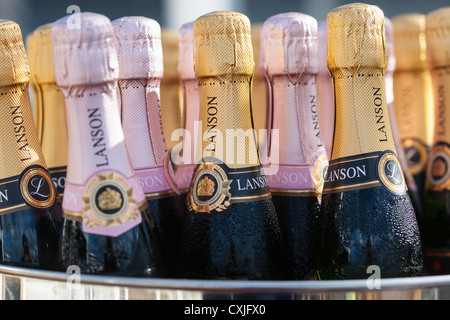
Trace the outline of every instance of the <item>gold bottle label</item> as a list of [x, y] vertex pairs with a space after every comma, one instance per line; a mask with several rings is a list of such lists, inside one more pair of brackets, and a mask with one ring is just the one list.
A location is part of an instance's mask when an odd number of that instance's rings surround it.
[[202, 152], [202, 162], [195, 168], [188, 196], [188, 209], [198, 212], [224, 211], [233, 203], [241, 202], [258, 201], [270, 197], [270, 191], [267, 184], [267, 179], [262, 170], [256, 146], [250, 111], [250, 81], [249, 77], [234, 77], [227, 81], [220, 81], [216, 79], [203, 79], [199, 82], [200, 100], [200, 120], [202, 124], [203, 140], [198, 152]]
[[47, 169], [35, 128], [28, 93], [28, 86], [24, 84], [17, 86], [0, 88], [0, 105], [4, 106], [0, 109], [0, 116], [3, 120], [2, 133], [4, 137], [0, 145], [0, 149], [5, 156], [0, 171], [1, 182], [0, 186], [0, 213], [5, 213], [23, 210], [27, 205], [36, 208], [47, 208], [52, 206], [56, 199], [56, 192], [54, 184]]
[[3, 156], [0, 168], [0, 214], [22, 210], [28, 207], [45, 208], [52, 206], [56, 199], [56, 192], [46, 167], [46, 163], [44, 159], [34, 123], [28, 88], [29, 82], [29, 69], [27, 59], [20, 29], [18, 25], [10, 21], [0, 21], [0, 32], [2, 39], [0, 43], [0, 106], [0, 120], [2, 118], [0, 150]]
[[270, 197], [270, 191], [260, 163], [251, 113], [252, 79], [254, 72], [254, 66], [250, 22], [246, 16], [238, 13], [224, 11], [207, 14], [197, 19], [194, 24], [194, 68], [198, 84], [200, 109], [199, 116], [202, 127], [202, 142], [198, 150], [197, 157], [201, 159], [201, 163], [197, 165], [188, 194], [188, 204], [193, 211], [200, 212], [223, 211], [234, 202], [263, 200]]
[[334, 88], [335, 114], [335, 127], [331, 157], [324, 184], [324, 193], [336, 192], [382, 186], [396, 194], [404, 194], [406, 189], [404, 177], [398, 161], [390, 124], [385, 89], [385, 73], [387, 65], [387, 54], [384, 27], [384, 14], [378, 7], [364, 4], [351, 4], [336, 8], [328, 14], [328, 42], [327, 63], [331, 74]]
[[334, 78], [336, 113], [335, 131], [331, 158], [335, 159], [373, 152], [381, 152], [387, 150], [391, 150], [395, 151], [395, 146], [392, 135], [387, 106], [383, 70], [365, 70], [353, 76], [347, 76], [343, 75]]
[[397, 156], [393, 151], [386, 151], [384, 152], [375, 152], [342, 158], [330, 161], [325, 178], [325, 186], [323, 192], [325, 194], [372, 188], [382, 186], [392, 193], [399, 195], [403, 195], [406, 191], [406, 185]]

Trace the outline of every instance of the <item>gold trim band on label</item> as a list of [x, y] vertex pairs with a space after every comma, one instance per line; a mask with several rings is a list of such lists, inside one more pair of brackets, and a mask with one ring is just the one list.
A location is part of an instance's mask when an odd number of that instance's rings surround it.
[[[173, 197], [177, 195], [173, 190], [170, 190], [162, 192], [150, 193], [145, 195], [147, 201], [148, 200], [153, 200], [160, 199], [164, 198]], [[187, 188], [186, 190], [188, 190]]]
[[0, 216], [2, 215], [6, 215], [6, 214], [18, 212], [18, 209], [26, 209], [31, 207], [27, 204], [23, 203], [21, 204], [20, 204], [6, 208], [2, 209], [0, 209]]
[[231, 197], [229, 201], [230, 201], [231, 204], [236, 203], [249, 202], [258, 201], [262, 199], [262, 198], [267, 198], [271, 197], [271, 193], [270, 192], [263, 195], [254, 196], [238, 197]]
[[344, 163], [356, 161], [368, 159], [377, 158], [380, 156], [378, 155], [374, 155], [376, 156], [370, 156], [361, 158], [346, 160], [337, 162], [333, 162], [329, 165], [334, 165]]
[[82, 217], [81, 213], [66, 211], [67, 210], [63, 210], [63, 217], [69, 220], [70, 220], [78, 222], [82, 222]]
[[262, 170], [262, 168], [258, 169], [248, 171], [232, 172], [228, 172], [229, 176], [231, 174], [239, 174], [246, 173], [257, 172], [261, 172]]
[[[382, 186], [381, 182], [377, 181], [370, 181], [372, 182], [368, 182], [359, 184], [344, 186], [334, 188], [330, 189], [325, 189], [323, 190], [323, 194], [335, 193], [340, 192], [350, 191], [366, 189], [371, 188], [378, 187]], [[334, 191], [335, 192], [330, 192], [330, 191]]]
[[286, 196], [301, 197], [314, 196], [314, 198], [317, 194], [316, 190], [312, 189], [294, 190], [287, 190], [275, 189], [271, 189], [271, 192], [273, 196]]

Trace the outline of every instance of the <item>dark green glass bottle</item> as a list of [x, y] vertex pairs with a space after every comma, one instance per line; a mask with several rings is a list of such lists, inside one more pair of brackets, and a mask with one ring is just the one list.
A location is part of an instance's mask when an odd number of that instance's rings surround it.
[[435, 117], [434, 142], [430, 155], [427, 170], [427, 179], [425, 187], [425, 211], [423, 219], [419, 220], [424, 250], [424, 271], [426, 275], [450, 274], [450, 201], [449, 169], [450, 163], [450, 136], [448, 126], [450, 115], [449, 111], [450, 91], [450, 58], [443, 53], [450, 51], [450, 41], [444, 35], [450, 31], [450, 8], [442, 8], [429, 13], [426, 18], [427, 59], [431, 74], [433, 84]]
[[106, 275], [142, 277], [167, 276], [164, 263], [160, 235], [140, 182], [131, 163], [120, 120], [118, 96], [118, 82], [119, 68], [116, 39], [111, 21], [103, 15], [85, 12], [80, 14], [80, 28], [69, 28], [68, 17], [62, 18], [54, 23], [52, 30], [56, 82], [63, 92], [65, 101], [67, 126], [69, 132], [67, 182], [64, 190], [62, 231], [59, 247], [59, 267], [63, 272], [71, 265], [77, 265], [82, 273]]
[[[276, 134], [269, 141], [271, 159], [266, 159], [269, 164], [265, 169], [282, 233], [286, 257], [286, 272], [289, 279], [304, 279], [315, 271], [314, 251], [313, 242], [315, 238], [313, 232], [320, 208], [319, 204], [323, 182], [323, 171], [328, 165], [326, 153], [320, 134], [316, 84], [318, 69], [317, 22], [313, 17], [300, 13], [291, 12], [279, 14], [268, 18], [264, 23], [261, 30], [261, 52], [260, 67], [271, 92], [267, 93], [270, 111], [269, 129]], [[284, 59], [280, 61], [280, 52], [285, 52]], [[290, 44], [292, 43], [302, 44], [302, 48]]]
[[415, 213], [406, 189], [406, 183], [396, 153], [388, 116], [388, 109], [386, 101], [384, 72], [387, 64], [387, 58], [384, 34], [384, 14], [377, 6], [361, 4], [352, 4], [336, 8], [328, 14], [328, 66], [333, 80], [336, 117], [331, 157], [325, 178], [319, 219], [318, 260], [317, 272], [320, 279], [364, 279], [371, 275], [371, 265], [379, 268], [381, 278], [417, 276], [423, 274], [421, 241]]
[[188, 211], [186, 215], [182, 236], [181, 272], [186, 278], [221, 279], [282, 279], [284, 271], [282, 239], [276, 213], [257, 152], [251, 117], [251, 81], [254, 69], [250, 24], [247, 17], [238, 13], [221, 11], [207, 14], [197, 19], [194, 24], [194, 66], [199, 88], [200, 118], [202, 122], [203, 144], [201, 149], [202, 159], [195, 169], [188, 195]]
[[0, 98], [2, 129], [2, 138], [0, 142], [0, 152], [2, 156], [0, 171], [0, 263], [9, 265], [52, 270], [56, 270], [58, 240], [60, 231], [61, 205], [55, 188], [48, 171], [33, 119], [29, 90], [30, 73], [20, 28], [15, 22], [4, 20], [0, 22], [0, 62], [2, 66], [0, 73]]
[[[181, 218], [185, 211], [185, 203], [179, 193], [173, 179], [172, 164], [167, 150], [161, 116], [160, 97], [160, 85], [163, 74], [163, 56], [161, 40], [161, 31], [159, 23], [151, 18], [131, 16], [117, 19], [112, 22], [118, 44], [119, 76], [119, 82], [120, 112], [125, 141], [130, 159], [147, 199], [148, 204], [155, 220], [155, 224], [160, 234], [165, 258], [168, 277], [177, 277], [176, 271], [178, 267]], [[132, 50], [137, 46], [145, 46], [148, 50]]]

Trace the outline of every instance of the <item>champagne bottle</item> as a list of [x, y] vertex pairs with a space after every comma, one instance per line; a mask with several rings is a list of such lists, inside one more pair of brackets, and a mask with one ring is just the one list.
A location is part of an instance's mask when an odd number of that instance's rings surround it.
[[201, 162], [196, 166], [188, 194], [188, 211], [183, 229], [182, 242], [181, 266], [185, 277], [209, 279], [278, 279], [283, 277], [282, 244], [280, 229], [268, 186], [258, 156], [251, 116], [251, 82], [254, 71], [254, 64], [251, 39], [251, 29], [249, 20], [244, 14], [228, 11], [216, 11], [201, 16], [194, 23], [194, 68], [199, 88], [200, 113], [203, 141], [198, 151], [202, 156]]
[[272, 161], [266, 169], [278, 169], [266, 174], [281, 228], [286, 256], [287, 278], [292, 279], [303, 279], [315, 269], [315, 265], [313, 253], [314, 225], [320, 209], [319, 202], [323, 180], [324, 171], [328, 164], [326, 153], [321, 137], [318, 115], [316, 81], [318, 70], [318, 52], [317, 21], [311, 16], [295, 12], [277, 14], [267, 19], [262, 26], [261, 37], [264, 38], [262, 50], [266, 51], [261, 60], [263, 73], [270, 84], [271, 109], [270, 129], [279, 131], [279, 143], [270, 140], [270, 156], [278, 152], [278, 162]]
[[450, 15], [450, 7], [444, 7], [429, 13], [426, 18], [427, 59], [432, 78], [434, 97], [435, 121], [434, 140], [428, 163], [427, 172], [424, 218], [420, 225], [424, 250], [424, 268], [425, 274], [450, 274], [450, 221], [449, 216], [450, 210], [448, 205], [450, 196], [449, 178], [450, 152], [450, 133], [448, 127], [450, 114], [449, 110], [450, 92], [450, 58], [448, 54], [450, 50], [450, 25], [449, 21]]
[[195, 166], [198, 161], [196, 152], [198, 143], [201, 143], [201, 138], [199, 124], [199, 92], [194, 70], [193, 65], [193, 21], [182, 25], [179, 30], [178, 35], [179, 42], [178, 55], [178, 73], [182, 91], [183, 113], [184, 133], [182, 145], [182, 153], [181, 160], [176, 169], [176, 181], [181, 192], [185, 200], [189, 189], [190, 182], [191, 182]]
[[414, 178], [419, 191], [421, 203], [423, 201], [426, 166], [433, 137], [433, 126], [434, 118], [432, 86], [430, 73], [427, 67], [426, 54], [425, 25], [425, 14], [406, 13], [392, 18], [393, 30], [394, 53], [396, 58], [396, 64], [393, 79], [396, 119], [399, 119], [398, 128], [410, 171]]
[[160, 93], [160, 84], [163, 73], [163, 62], [160, 25], [153, 19], [142, 17], [125, 17], [112, 21], [118, 45], [119, 77], [118, 83], [120, 102], [120, 111], [126, 146], [137, 177], [142, 187], [160, 235], [167, 269], [167, 276], [175, 277], [179, 256], [179, 237], [181, 218], [185, 211], [185, 205], [173, 180], [172, 166], [165, 142], [161, 118], [159, 99]]
[[[181, 87], [177, 70], [178, 62], [178, 33], [172, 30], [163, 28], [161, 32], [161, 36], [163, 55], [163, 60], [164, 74], [161, 83], [160, 96], [161, 104], [161, 113], [166, 143], [169, 153], [178, 145], [177, 141], [172, 139], [172, 133], [176, 130], [182, 128], [183, 121], [182, 118], [183, 111], [182, 110], [183, 103], [181, 99]], [[176, 154], [179, 150], [175, 149]]]
[[405, 178], [406, 186], [418, 220], [418, 222], [423, 215], [423, 195], [417, 186], [416, 181], [411, 173], [403, 147], [398, 127], [394, 104], [394, 92], [393, 79], [396, 62], [393, 40], [393, 26], [391, 20], [385, 17], [385, 26], [386, 48], [388, 56], [388, 61], [385, 74], [386, 88], [386, 96], [389, 116], [394, 142], [401, 168]]
[[68, 154], [67, 177], [63, 205], [63, 217], [59, 259], [59, 267], [64, 270], [71, 265], [77, 265], [82, 273], [92, 273], [125, 276], [155, 277], [164, 275], [164, 262], [162, 261], [161, 244], [152, 214], [149, 208], [142, 188], [133, 169], [125, 143], [123, 131], [121, 127], [117, 92], [118, 64], [117, 45], [111, 21], [103, 15], [86, 12], [79, 15], [80, 28], [72, 28], [68, 23], [69, 16], [60, 19], [52, 25], [52, 37], [54, 45], [54, 65], [56, 82], [64, 95], [68, 133]]
[[61, 200], [63, 196], [67, 165], [67, 134], [64, 98], [55, 81], [53, 63], [53, 47], [51, 35], [51, 30], [52, 24], [46, 24], [34, 30], [33, 35], [33, 41], [30, 41], [28, 48], [33, 54], [29, 57], [30, 65], [30, 71], [33, 79], [31, 82], [36, 89], [33, 91], [34, 95], [34, 101], [39, 101], [36, 107], [36, 114], [40, 114], [36, 117], [35, 121], [44, 156], [53, 182]]
[[328, 45], [327, 63], [333, 80], [335, 107], [335, 123], [332, 153], [324, 183], [319, 221], [320, 233], [317, 252], [317, 271], [319, 279], [346, 279], [367, 278], [374, 267], [379, 268], [379, 275], [383, 278], [422, 275], [422, 256], [421, 241], [415, 213], [406, 189], [406, 184], [396, 153], [390, 123], [386, 98], [384, 73], [386, 69], [388, 56], [386, 50], [383, 12], [376, 6], [358, 3], [340, 6], [327, 14], [328, 32]]
[[60, 228], [61, 207], [59, 199], [51, 179], [39, 141], [32, 113], [29, 90], [30, 73], [20, 27], [14, 21], [0, 20], [0, 97], [2, 128], [3, 134], [0, 143], [0, 151], [2, 155], [2, 164], [0, 168], [0, 175], [2, 182], [0, 186], [0, 233], [1, 249], [0, 262], [4, 264], [25, 267], [56, 270], [58, 240]]

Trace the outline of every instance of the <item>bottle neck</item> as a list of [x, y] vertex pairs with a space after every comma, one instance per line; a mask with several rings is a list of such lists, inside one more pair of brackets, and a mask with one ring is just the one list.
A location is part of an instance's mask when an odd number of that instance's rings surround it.
[[386, 92], [386, 98], [389, 116], [393, 138], [394, 140], [394, 144], [396, 148], [398, 158], [404, 172], [408, 172], [408, 165], [405, 156], [404, 151], [402, 146], [400, 134], [398, 128], [398, 122], [396, 118], [395, 109], [394, 99], [393, 84], [393, 72], [388, 70], [385, 74]]
[[450, 170], [450, 131], [449, 129], [450, 113], [448, 108], [450, 103], [450, 86], [448, 85], [450, 80], [450, 67], [442, 68], [431, 69], [431, 73], [433, 81], [434, 103], [435, 119], [434, 138], [433, 145], [427, 163], [427, 177], [425, 187], [428, 191], [441, 192], [449, 189], [448, 185]]
[[47, 167], [42, 151], [33, 117], [29, 95], [28, 82], [14, 86], [2, 87], [0, 89], [0, 117], [2, 120], [2, 138], [0, 142], [0, 149], [3, 155], [2, 160], [2, 164], [0, 167], [0, 179], [16, 176], [21, 174], [24, 169], [32, 165], [39, 165], [45, 168]]
[[119, 89], [121, 100], [121, 121], [126, 144], [132, 165], [136, 169], [145, 168], [163, 164], [166, 152], [166, 148], [160, 110], [160, 79], [134, 79], [130, 80], [119, 80]]
[[322, 72], [318, 74], [317, 79], [318, 96], [319, 114], [319, 122], [320, 124], [322, 141], [325, 147], [328, 157], [330, 157], [331, 153], [332, 145], [334, 122], [334, 111], [333, 90], [332, 83], [330, 75], [327, 69], [327, 72]]
[[160, 99], [161, 103], [161, 113], [162, 121], [164, 129], [164, 134], [167, 148], [170, 153], [176, 146], [180, 142], [176, 141], [172, 141], [171, 137], [174, 131], [183, 127], [182, 119], [182, 115], [181, 88], [178, 78], [174, 79], [170, 78], [163, 78], [161, 81]]
[[267, 138], [267, 134], [263, 134], [258, 130], [263, 130], [267, 129], [267, 107], [266, 84], [265, 80], [260, 76], [253, 79], [252, 96], [252, 115], [255, 131], [256, 131], [258, 146], [261, 149], [265, 147]]
[[[200, 141], [201, 137], [200, 133], [195, 131], [197, 127], [194, 122], [199, 121], [199, 90], [196, 79], [189, 79], [187, 80], [182, 80], [181, 85], [183, 93], [183, 101], [184, 105], [183, 109], [184, 113], [184, 124], [185, 134], [183, 146], [183, 150], [184, 164], [197, 164], [199, 159], [196, 155], [197, 146]], [[186, 152], [191, 152], [187, 155]]]
[[272, 85], [273, 100], [272, 121], [272, 129], [279, 130], [279, 139], [278, 143], [271, 143], [271, 155], [278, 151], [280, 164], [303, 165], [312, 165], [320, 154], [325, 154], [325, 150], [322, 142], [319, 121], [316, 86], [316, 75], [303, 75], [300, 77], [276, 76], [271, 79]]
[[335, 97], [335, 126], [332, 151], [331, 160], [362, 154], [389, 150], [396, 152], [390, 124], [386, 98], [385, 83], [385, 78], [382, 69], [367, 69], [352, 73], [342, 70], [335, 70], [333, 76], [333, 82]]
[[251, 116], [251, 77], [244, 75], [234, 75], [225, 77], [214, 77], [202, 78], [198, 80], [200, 109], [199, 118], [202, 123], [202, 142], [201, 147], [197, 152], [201, 154], [202, 158], [209, 157], [214, 157], [221, 161], [231, 168], [243, 168], [261, 165], [256, 145], [256, 139]]
[[440, 141], [445, 142], [450, 144], [450, 82], [450, 67], [445, 68], [433, 69], [431, 71], [433, 87], [435, 124], [434, 133], [434, 144]]
[[40, 85], [42, 100], [42, 133], [41, 140], [42, 150], [46, 160], [49, 169], [54, 168], [67, 166], [67, 133], [65, 107], [64, 97], [60, 90], [55, 83], [44, 83]]
[[126, 148], [118, 110], [117, 83], [108, 83], [100, 86], [80, 87], [72, 87], [70, 91], [64, 91], [67, 118], [68, 140], [68, 153], [67, 182], [76, 185], [83, 185], [92, 175], [103, 170], [116, 170], [120, 172], [126, 177], [130, 177], [134, 174]]
[[433, 121], [433, 106], [432, 83], [430, 73], [426, 70], [403, 70], [395, 71], [393, 79], [396, 116], [397, 119], [402, 119], [398, 123], [398, 127], [402, 140], [409, 139], [414, 139], [419, 141], [427, 147], [431, 145], [433, 137], [433, 126], [431, 125]]

